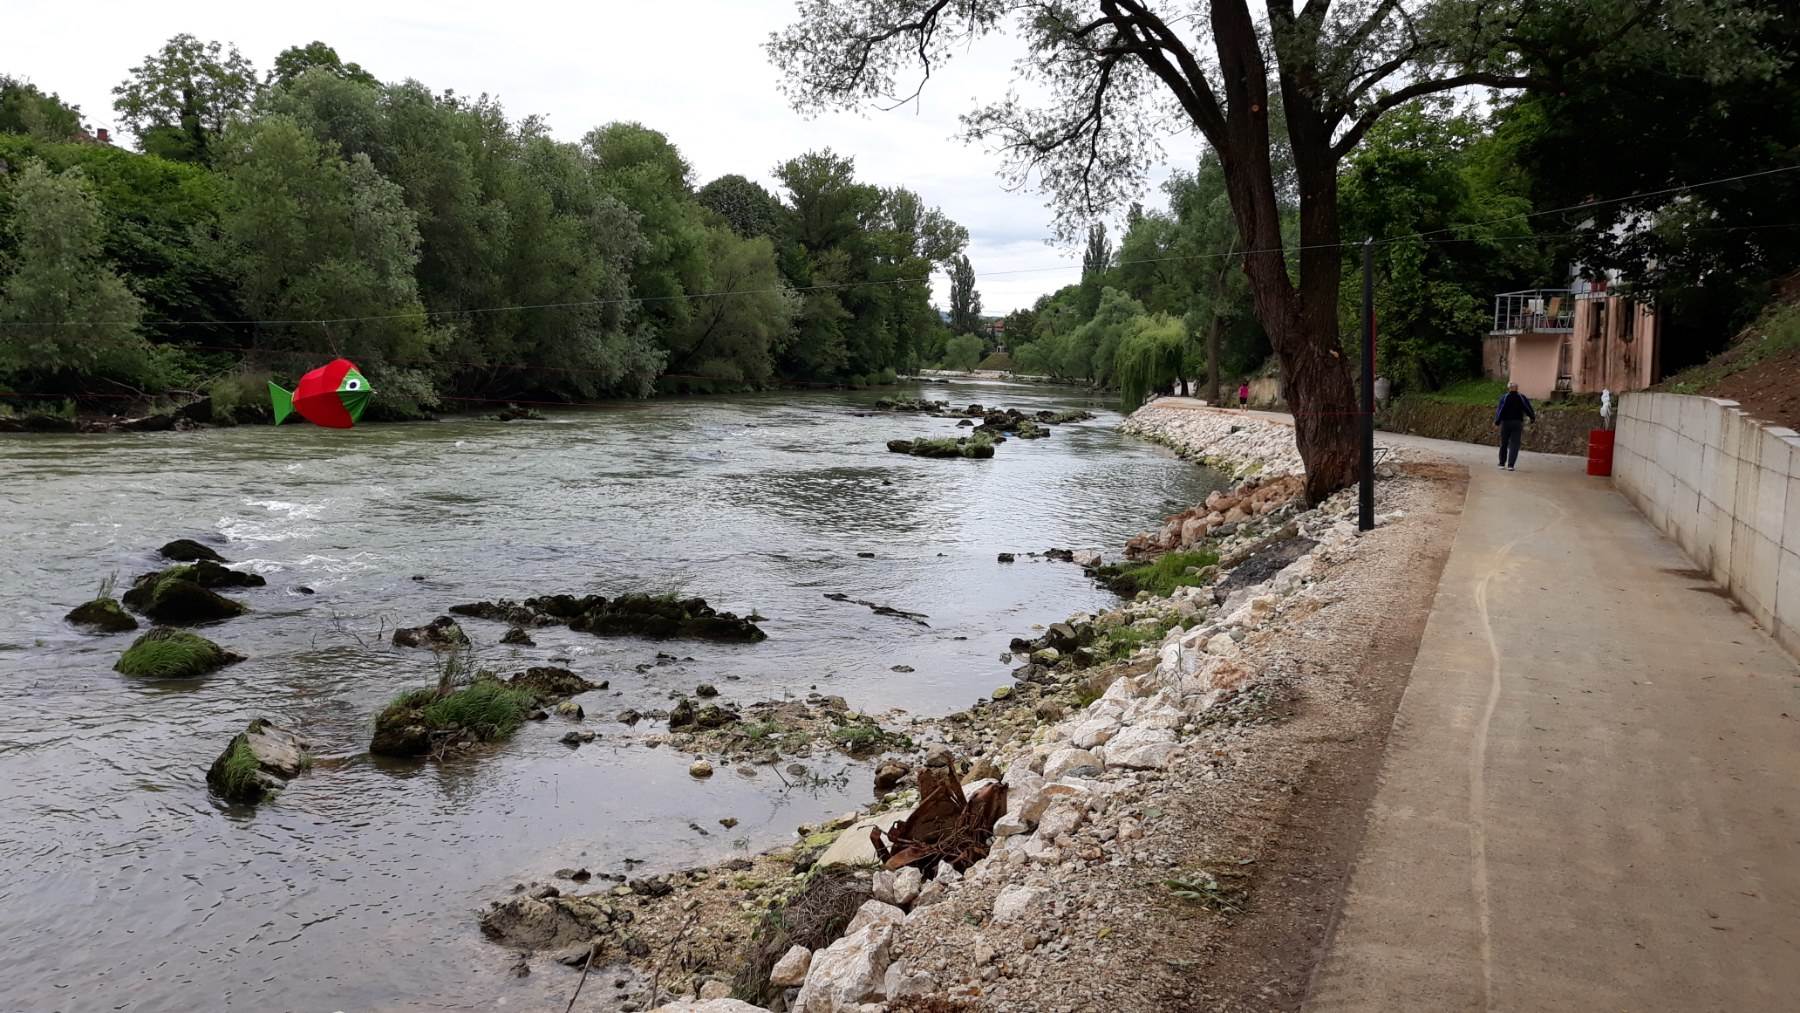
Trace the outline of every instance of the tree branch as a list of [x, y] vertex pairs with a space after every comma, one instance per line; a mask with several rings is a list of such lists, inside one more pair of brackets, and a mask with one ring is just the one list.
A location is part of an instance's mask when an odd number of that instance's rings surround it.
[[1481, 72], [1471, 72], [1442, 78], [1420, 81], [1385, 95], [1364, 112], [1333, 146], [1332, 153], [1335, 158], [1341, 158], [1350, 152], [1366, 133], [1383, 114], [1416, 98], [1472, 85], [1506, 89], [1540, 87], [1553, 83], [1546, 79], [1528, 75], [1518, 76]]

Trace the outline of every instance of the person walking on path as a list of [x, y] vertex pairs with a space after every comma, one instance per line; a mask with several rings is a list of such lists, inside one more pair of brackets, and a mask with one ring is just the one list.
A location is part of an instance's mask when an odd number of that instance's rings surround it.
[[1248, 381], [1246, 380], [1241, 383], [1237, 393], [1240, 409], [1246, 408], [1250, 392]]
[[1500, 428], [1499, 466], [1509, 471], [1516, 470], [1516, 463], [1520, 448], [1524, 426], [1527, 419], [1535, 423], [1535, 413], [1528, 399], [1519, 392], [1517, 383], [1512, 381], [1496, 407], [1494, 424]]

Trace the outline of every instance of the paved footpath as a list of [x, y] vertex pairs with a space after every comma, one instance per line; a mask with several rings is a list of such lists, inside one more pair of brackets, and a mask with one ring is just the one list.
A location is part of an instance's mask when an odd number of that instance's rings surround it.
[[1800, 667], [1724, 598], [1603, 479], [1588, 478], [1579, 459], [1525, 453], [1515, 474], [1496, 469], [1493, 449], [1384, 435], [1380, 441], [1430, 446], [1469, 464], [1468, 500], [1388, 748], [1360, 857], [1306, 1010], [1396, 1013], [1467, 1011], [1800, 1011]]

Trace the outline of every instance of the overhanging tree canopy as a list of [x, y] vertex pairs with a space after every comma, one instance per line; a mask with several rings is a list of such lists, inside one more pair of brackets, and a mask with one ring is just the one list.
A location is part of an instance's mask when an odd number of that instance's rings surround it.
[[[1184, 121], [1219, 153], [1257, 314], [1283, 367], [1310, 499], [1316, 501], [1356, 480], [1356, 402], [1336, 330], [1341, 269], [1337, 166], [1383, 114], [1423, 96], [1471, 88], [1554, 87], [1593, 54], [1611, 47], [1706, 45], [1726, 55], [1768, 16], [1728, 0], [1593, 0], [1578, 6], [1518, 0], [1274, 0], [1258, 15], [1247, 0], [1216, 0], [1187, 4], [1134, 0], [1024, 3], [1000, 0], [802, 0], [797, 22], [767, 42], [797, 109], [901, 104], [917, 96], [935, 69], [977, 38], [1008, 32], [1024, 39], [1031, 55], [1017, 64], [1020, 82], [1041, 104], [1011, 93], [964, 116], [967, 136], [998, 147], [1014, 180], [1033, 180], [1052, 198], [1064, 236], [1140, 191], [1170, 123]], [[1301, 214], [1297, 265], [1291, 265], [1281, 235], [1281, 177], [1273, 170], [1271, 127], [1284, 125]]]

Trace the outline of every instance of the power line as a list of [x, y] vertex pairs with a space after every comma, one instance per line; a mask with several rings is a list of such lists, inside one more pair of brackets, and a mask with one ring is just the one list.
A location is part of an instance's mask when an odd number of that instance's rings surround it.
[[[330, 318], [304, 318], [76, 321], [8, 321], [7, 326], [38, 327], [153, 326], [286, 326], [342, 324], [554, 310], [720, 298], [788, 292], [805, 293], [904, 284], [930, 283], [930, 274], [920, 277], [898, 277], [890, 279], [636, 297], [628, 297], [411, 312]], [[1445, 239], [1430, 238], [1450, 232], [1658, 197], [1800, 170], [1800, 163], [1656, 190], [1587, 201], [1563, 207], [1504, 216], [1376, 240], [1377, 246], [1419, 240], [1435, 244], [1466, 242], [1529, 241], [1587, 235], [1591, 230], [1504, 236], [1464, 237]], [[1220, 253], [1183, 254], [1118, 262], [1118, 266], [1223, 259], [1278, 252], [1286, 254], [1319, 249], [1341, 249], [1361, 244], [1342, 240], [1335, 243], [1285, 245], [1278, 247]], [[1072, 270], [1073, 264], [981, 272], [977, 279]], [[1800, 227], [1800, 222], [1761, 226], [1687, 227], [1688, 232], [1744, 231]]]

